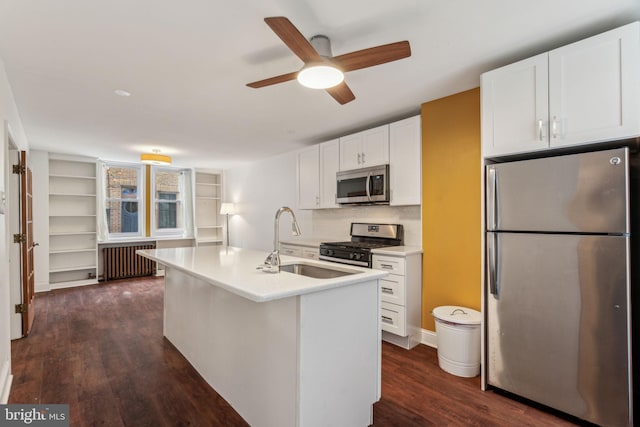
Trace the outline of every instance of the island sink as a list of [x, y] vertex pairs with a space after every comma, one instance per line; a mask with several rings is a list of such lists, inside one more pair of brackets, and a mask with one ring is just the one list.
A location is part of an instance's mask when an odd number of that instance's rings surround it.
[[326, 279], [340, 277], [359, 273], [359, 271], [346, 269], [336, 269], [315, 265], [300, 263], [281, 265], [279, 270], [286, 272], [319, 279]]

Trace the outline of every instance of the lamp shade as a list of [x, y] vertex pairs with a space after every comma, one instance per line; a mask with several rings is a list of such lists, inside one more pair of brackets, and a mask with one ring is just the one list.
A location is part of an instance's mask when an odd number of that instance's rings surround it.
[[153, 152], [155, 153], [143, 153], [140, 157], [140, 161], [145, 164], [158, 165], [171, 165], [171, 158], [172, 157]]
[[224, 215], [229, 214], [234, 214], [235, 212], [235, 208], [233, 203], [222, 202], [220, 209], [220, 214]]
[[342, 71], [334, 66], [328, 65], [324, 62], [319, 64], [314, 64], [307, 66], [300, 70], [297, 76], [297, 79], [300, 84], [306, 87], [314, 89], [326, 89], [337, 85], [344, 80], [344, 75]]

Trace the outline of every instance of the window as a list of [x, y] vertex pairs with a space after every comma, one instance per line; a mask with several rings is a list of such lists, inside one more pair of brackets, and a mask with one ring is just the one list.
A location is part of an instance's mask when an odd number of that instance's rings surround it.
[[190, 169], [183, 169], [110, 162], [100, 162], [103, 172], [100, 176], [101, 181], [99, 202], [101, 206], [98, 221], [99, 237], [101, 241], [148, 237], [173, 237], [180, 238], [193, 236], [193, 193], [192, 186], [193, 174]]
[[181, 236], [185, 234], [185, 211], [184, 207], [185, 193], [185, 180], [187, 179], [185, 171], [173, 169], [152, 167], [152, 186], [153, 202], [154, 208], [152, 218], [152, 234], [156, 236]]
[[143, 206], [141, 202], [142, 193], [141, 176], [141, 168], [136, 166], [107, 165], [105, 173], [105, 194], [106, 198], [105, 202], [105, 210], [108, 232], [110, 237], [127, 236], [134, 236], [141, 235], [143, 227]]

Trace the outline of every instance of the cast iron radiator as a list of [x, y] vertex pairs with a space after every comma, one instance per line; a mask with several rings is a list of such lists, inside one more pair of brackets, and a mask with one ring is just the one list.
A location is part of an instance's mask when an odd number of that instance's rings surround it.
[[129, 278], [134, 277], [149, 276], [155, 274], [156, 265], [154, 261], [136, 254], [136, 250], [143, 249], [155, 249], [155, 244], [145, 244], [143, 245], [137, 245], [117, 247], [107, 247], [103, 248], [103, 277], [105, 282], [109, 280]]

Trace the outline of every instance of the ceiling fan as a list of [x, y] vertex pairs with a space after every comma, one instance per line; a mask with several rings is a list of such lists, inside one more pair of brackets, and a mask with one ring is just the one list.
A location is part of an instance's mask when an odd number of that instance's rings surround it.
[[[408, 41], [397, 42], [356, 51], [333, 57], [331, 51], [329, 38], [323, 35], [316, 35], [308, 41], [286, 17], [269, 17], [264, 19], [267, 24], [294, 54], [305, 63], [301, 70], [246, 84], [255, 89], [296, 79], [305, 86], [320, 89], [325, 89], [339, 104], [345, 104], [355, 99], [355, 95], [343, 80], [344, 73], [390, 62], [411, 56], [410, 46]], [[319, 82], [324, 78], [326, 82]]]

